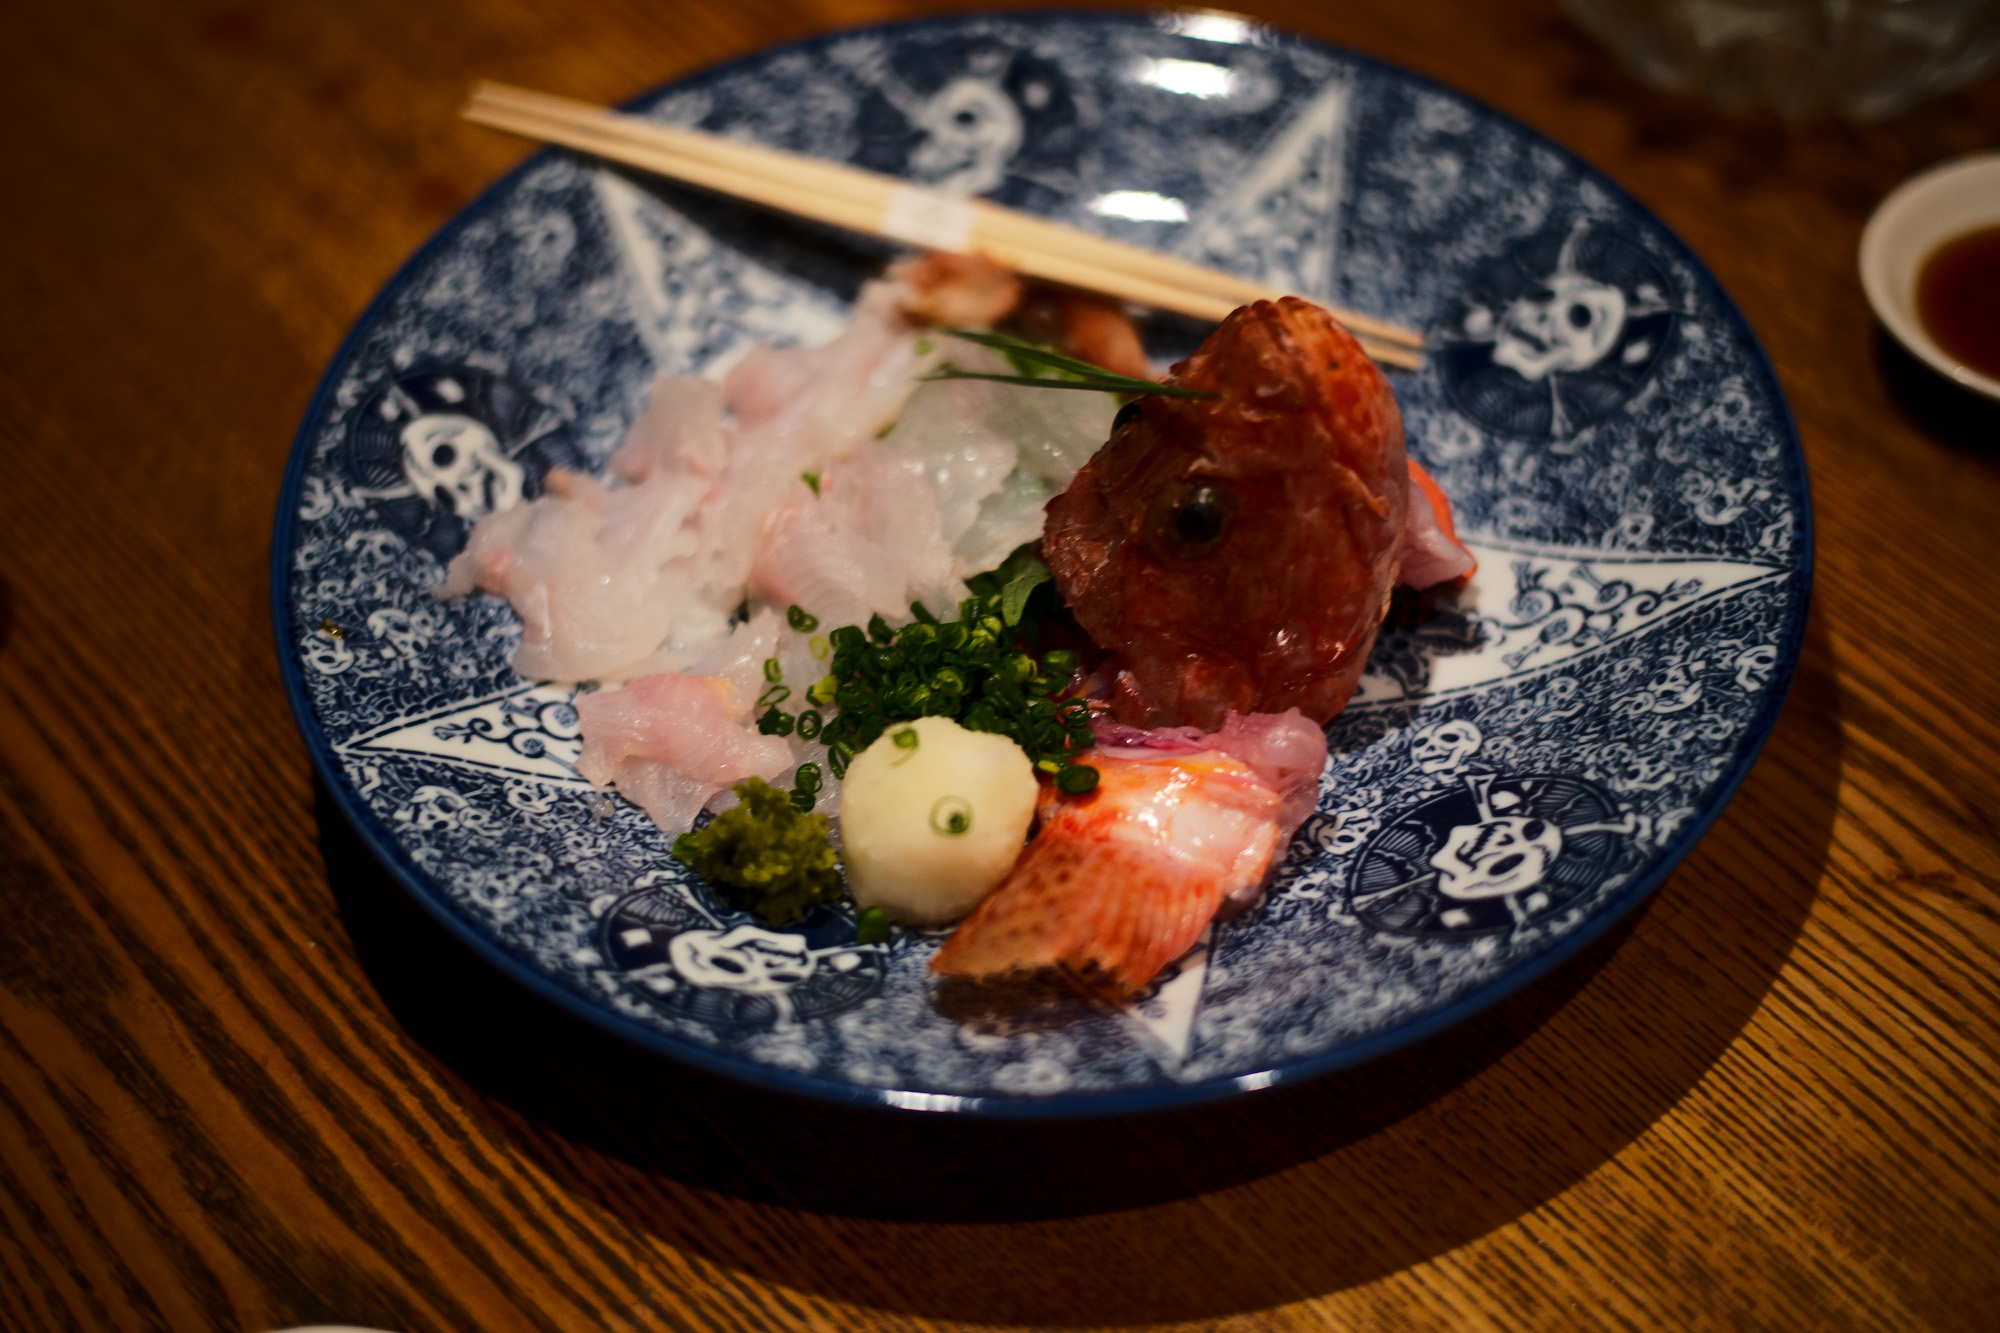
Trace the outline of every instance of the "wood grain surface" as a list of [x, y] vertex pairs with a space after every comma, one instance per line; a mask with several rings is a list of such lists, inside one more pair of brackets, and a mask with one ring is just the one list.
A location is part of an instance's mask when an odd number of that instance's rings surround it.
[[1413, 1051], [1315, 1083], [1190, 1113], [1041, 1127], [863, 1115], [749, 1091], [641, 1055], [548, 1010], [470, 958], [388, 883], [316, 795], [280, 686], [267, 609], [266, 550], [288, 444], [318, 374], [373, 293], [428, 234], [528, 149], [453, 114], [477, 76], [606, 101], [766, 44], [913, 11], [900, 0], [345, 1], [337, 5], [15, 1], [0, 18], [0, 310], [0, 875], [0, 1326], [22, 1330], [260, 1329], [332, 1321], [396, 1330], [1121, 1328], [1336, 1329], [1979, 1329], [2000, 1327], [2000, 735], [2000, 614], [1983, 581], [2000, 560], [2000, 419], [1939, 387], [1881, 341], [1854, 277], [1857, 235], [1873, 203], [1915, 169], [2000, 140], [2000, 85], [1990, 81], [1873, 128], [1728, 115], [1640, 88], [1542, 1], [1358, 0], [1248, 4], [1259, 15], [1442, 78], [1564, 143], [1634, 191], [1710, 264], [1766, 343], [1798, 418], [1816, 491], [1818, 590], [1798, 678], [1770, 746], [1720, 823], [1640, 913], [1545, 982]]

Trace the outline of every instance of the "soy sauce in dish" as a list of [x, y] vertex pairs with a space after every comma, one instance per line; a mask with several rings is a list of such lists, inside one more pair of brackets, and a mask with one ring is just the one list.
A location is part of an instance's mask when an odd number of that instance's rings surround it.
[[1917, 282], [1917, 311], [1923, 327], [1946, 354], [1984, 375], [2000, 378], [2000, 226], [1991, 226], [1959, 236], [1937, 247], [1925, 261]]

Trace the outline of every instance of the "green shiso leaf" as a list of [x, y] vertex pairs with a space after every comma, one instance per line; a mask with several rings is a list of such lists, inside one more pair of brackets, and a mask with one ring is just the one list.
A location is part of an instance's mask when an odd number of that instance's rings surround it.
[[1022, 570], [1009, 579], [1002, 589], [1002, 617], [1005, 624], [1012, 628], [1020, 623], [1030, 596], [1036, 587], [1052, 579], [1051, 571], [1038, 559], [1034, 559], [1031, 567]]

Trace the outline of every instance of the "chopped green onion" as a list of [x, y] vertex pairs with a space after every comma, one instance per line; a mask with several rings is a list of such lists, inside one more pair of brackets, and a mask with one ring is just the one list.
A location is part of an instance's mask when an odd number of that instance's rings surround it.
[[963, 797], [948, 795], [939, 798], [933, 807], [930, 816], [930, 825], [936, 832], [948, 836], [959, 836], [968, 832], [972, 824], [972, 807]]
[[764, 677], [768, 682], [776, 683], [782, 679], [782, 668], [777, 658], [773, 657], [764, 660], [762, 667]]
[[802, 633], [810, 633], [818, 628], [819, 620], [795, 604], [789, 607], [786, 615], [787, 621], [791, 628]]
[[801, 479], [812, 491], [816, 498], [821, 494], [820, 487], [820, 474], [815, 472], [802, 472]]
[[789, 687], [779, 684], [768, 685], [757, 701], [757, 707], [764, 708], [784, 702], [789, 699], [791, 692]]
[[792, 716], [781, 711], [774, 706], [768, 709], [758, 720], [758, 729], [761, 734], [768, 735], [785, 736], [792, 733], [795, 724]]
[[1101, 774], [1097, 769], [1088, 765], [1074, 764], [1057, 774], [1055, 782], [1059, 790], [1068, 795], [1082, 795], [1096, 788]]
[[862, 625], [844, 625], [827, 630], [827, 674], [804, 692], [812, 708], [795, 719], [796, 734], [828, 747], [827, 764], [840, 776], [856, 755], [889, 733], [906, 758], [918, 735], [904, 724], [926, 716], [949, 717], [970, 730], [1004, 735], [1019, 744], [1043, 774], [1058, 775], [1094, 743], [1085, 701], [1056, 699], [1078, 663], [1078, 655], [1063, 649], [1040, 658], [1027, 649], [1039, 637], [1042, 617], [1055, 612], [1055, 599], [1035, 595], [1049, 575], [1031, 546], [1018, 549], [997, 569], [972, 577], [954, 620], [941, 622], [920, 605], [912, 606], [913, 622], [893, 630], [879, 614]]
[[830, 654], [830, 646], [826, 637], [815, 635], [809, 640], [808, 647], [810, 655], [816, 660], [824, 660]]

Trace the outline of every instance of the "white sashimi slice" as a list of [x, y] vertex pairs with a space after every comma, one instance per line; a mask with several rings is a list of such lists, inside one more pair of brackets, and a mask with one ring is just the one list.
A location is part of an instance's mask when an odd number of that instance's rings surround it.
[[910, 620], [909, 604], [917, 600], [941, 611], [970, 594], [954, 573], [950, 543], [944, 538], [937, 494], [928, 479], [909, 468], [894, 452], [872, 441], [859, 450], [846, 469], [854, 484], [850, 498], [862, 531], [874, 534], [874, 544], [884, 553], [885, 563], [871, 570], [879, 598], [889, 601], [893, 610], [884, 609], [884, 616], [899, 624]]
[[936, 351], [918, 352], [914, 327], [902, 313], [909, 293], [895, 283], [877, 282], [864, 286], [848, 327], [832, 341], [814, 349], [759, 346], [737, 363], [723, 379], [723, 393], [740, 429], [810, 439], [813, 456], [827, 460], [844, 457], [862, 440], [873, 438], [895, 420], [917, 378], [936, 357]]
[[[656, 380], [651, 401], [609, 463], [616, 486], [559, 471], [551, 473], [544, 497], [482, 519], [448, 573], [440, 595], [463, 595], [478, 587], [507, 596], [524, 623], [524, 636], [512, 664], [528, 678], [618, 680], [649, 671], [684, 670], [727, 632], [729, 614], [740, 604], [763, 530], [777, 511], [809, 493], [800, 478], [846, 458], [893, 420], [934, 351], [919, 353], [916, 328], [900, 312], [908, 292], [891, 282], [865, 287], [849, 326], [827, 345], [813, 349], [760, 349], [733, 368], [720, 385], [668, 375]], [[887, 588], [897, 571], [864, 569], [858, 582]]]
[[[1007, 387], [978, 380], [948, 380], [923, 383], [915, 390], [883, 443], [900, 455], [932, 485], [937, 501], [943, 535], [948, 544], [957, 542], [976, 520], [982, 500], [998, 491], [1018, 462], [1018, 445], [996, 429], [993, 391]], [[1009, 366], [996, 354], [972, 344], [965, 345], [978, 359], [952, 352], [950, 360], [963, 369], [1009, 373]]]
[[776, 610], [766, 607], [748, 621], [734, 626], [728, 637], [716, 643], [689, 668], [689, 673], [723, 681], [729, 686], [738, 700], [754, 700], [767, 685], [764, 663], [777, 655], [786, 630], [783, 618]]
[[841, 527], [831, 505], [808, 498], [775, 514], [757, 540], [750, 582], [758, 595], [777, 605], [797, 605], [830, 626], [865, 623], [871, 612], [866, 568], [855, 536]]
[[700, 811], [730, 789], [680, 775], [665, 763], [629, 758], [617, 767], [616, 784], [619, 793], [644, 810], [658, 827], [673, 838], [689, 830]]
[[534, 502], [482, 519], [450, 568], [445, 591], [458, 594], [479, 586], [509, 598], [523, 621], [523, 637], [514, 659], [515, 670], [532, 679], [612, 679], [665, 646], [690, 658], [726, 628], [728, 610], [699, 581], [672, 577], [669, 568], [699, 550], [687, 524], [703, 492], [664, 472], [637, 486], [610, 488], [588, 477], [559, 471], [549, 474], [549, 493]]
[[[887, 440], [902, 447], [923, 449], [944, 441], [993, 439], [1016, 449], [1019, 467], [1062, 488], [1109, 437], [1119, 405], [1115, 395], [1096, 391], [1008, 384], [987, 380], [963, 379], [925, 383], [911, 398]], [[997, 350], [942, 335], [941, 359], [959, 370], [981, 374], [1017, 375], [1022, 371]]]
[[818, 495], [806, 488], [772, 517], [759, 537], [748, 584], [753, 595], [780, 606], [798, 605], [828, 626], [865, 623], [874, 613], [897, 625], [910, 621], [909, 603], [922, 600], [929, 607], [954, 606], [967, 592], [954, 575], [952, 553], [942, 540], [935, 496], [927, 481], [882, 444], [870, 440], [847, 461], [829, 466], [821, 475]]
[[622, 688], [582, 695], [576, 703], [584, 743], [577, 764], [578, 773], [599, 786], [611, 785], [646, 808], [657, 824], [671, 836], [687, 830], [700, 807], [718, 792], [752, 775], [772, 781], [794, 766], [793, 748], [781, 738], [762, 735], [746, 724], [754, 699], [725, 679], [688, 674], [660, 673], [640, 677]]
[[[1118, 404], [1112, 395], [1090, 391], [1037, 388], [977, 380], [952, 380], [921, 384], [883, 442], [922, 468], [936, 495], [943, 537], [953, 548], [953, 573], [959, 580], [996, 567], [1017, 547], [1039, 540], [1045, 519], [1042, 506], [1107, 439]], [[959, 369], [981, 373], [1018, 373], [1000, 353], [974, 344], [952, 342], [945, 357]]]
[[728, 432], [725, 427], [725, 403], [720, 385], [697, 377], [660, 374], [654, 379], [646, 407], [607, 462], [606, 471], [630, 483], [641, 483], [662, 468], [681, 469], [696, 476], [716, 478], [725, 471], [728, 460]]
[[1045, 479], [1022, 469], [1010, 474], [1000, 489], [982, 501], [976, 521], [957, 541], [954, 548], [955, 572], [962, 578], [998, 567], [1018, 546], [1040, 540], [1046, 518], [1044, 507], [1056, 489]]
[[780, 636], [775, 654], [780, 663], [782, 682], [792, 691], [785, 707], [795, 710], [810, 706], [804, 697], [805, 691], [825, 676], [830, 670], [831, 649], [825, 634], [835, 623], [820, 619], [813, 629], [805, 631], [788, 630]]
[[992, 428], [1017, 444], [1021, 468], [1047, 480], [1058, 490], [1066, 487], [1079, 469], [1102, 447], [1110, 435], [1119, 404], [1113, 395], [1087, 390], [1058, 390], [992, 383]]

